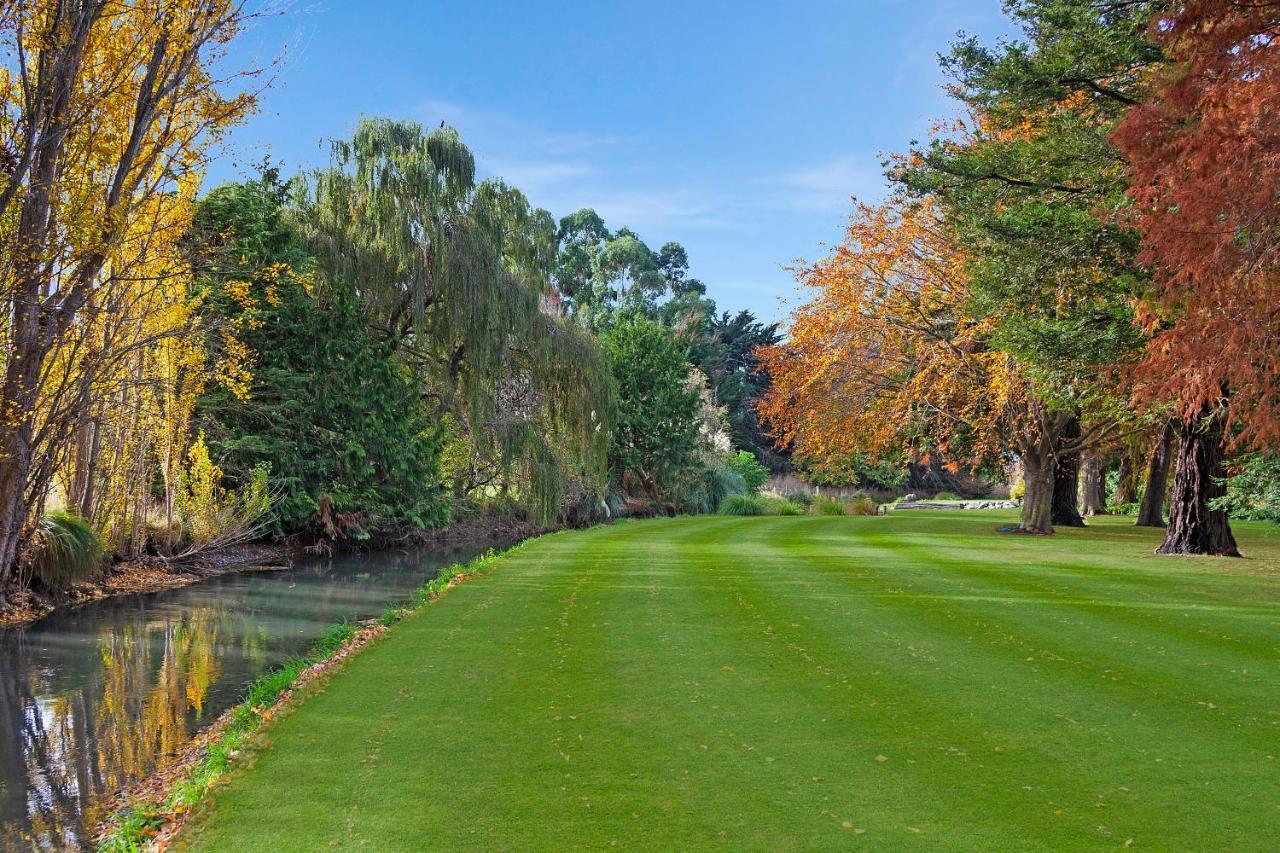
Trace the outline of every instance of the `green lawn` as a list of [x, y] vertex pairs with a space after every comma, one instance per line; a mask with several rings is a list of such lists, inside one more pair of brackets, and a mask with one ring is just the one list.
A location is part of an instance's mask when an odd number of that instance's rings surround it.
[[1009, 512], [918, 511], [881, 518], [698, 518], [634, 522], [547, 537], [520, 550], [490, 575], [465, 584], [401, 625], [270, 731], [272, 747], [217, 795], [211, 817], [188, 828], [183, 840], [215, 850], [308, 850], [361, 846], [368, 850], [630, 848], [1005, 850], [1061, 849], [1274, 850], [1280, 842], [1280, 533], [1245, 524], [1237, 530], [1248, 561], [1151, 557], [1159, 534], [1112, 518], [1047, 539], [996, 535]]

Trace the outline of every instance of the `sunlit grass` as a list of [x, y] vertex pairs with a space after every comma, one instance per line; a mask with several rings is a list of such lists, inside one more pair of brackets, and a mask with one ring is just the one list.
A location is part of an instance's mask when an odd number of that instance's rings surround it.
[[1042, 850], [1092, 849], [1268, 850], [1280, 830], [1280, 536], [1262, 525], [1238, 529], [1247, 560], [1154, 557], [1158, 533], [1113, 517], [1051, 538], [999, 536], [1012, 513], [920, 511], [885, 517], [709, 517], [625, 523], [533, 542], [423, 611], [411, 613], [300, 708], [268, 729], [272, 746], [217, 794], [210, 818], [186, 831], [184, 842], [214, 850], [310, 850], [352, 846], [381, 850], [606, 848]]

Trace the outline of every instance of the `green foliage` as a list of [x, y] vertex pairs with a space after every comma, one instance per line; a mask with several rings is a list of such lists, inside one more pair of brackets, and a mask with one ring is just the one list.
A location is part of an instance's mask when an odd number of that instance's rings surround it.
[[618, 317], [604, 332], [601, 342], [610, 364], [617, 393], [617, 408], [609, 463], [611, 478], [629, 492], [634, 487], [654, 499], [669, 498], [681, 473], [695, 461], [699, 424], [696, 418], [700, 402], [699, 395], [686, 381], [689, 371], [685, 348], [671, 338], [659, 324], [634, 313]]
[[717, 512], [721, 515], [746, 516], [793, 516], [801, 514], [796, 504], [781, 498], [754, 494], [740, 494], [727, 497], [720, 503]]
[[715, 512], [722, 501], [728, 496], [745, 494], [748, 490], [741, 473], [729, 464], [724, 456], [712, 453], [698, 452], [686, 467], [678, 473], [675, 483], [667, 499], [674, 509], [682, 513], [697, 514]]
[[754, 494], [740, 494], [726, 497], [720, 504], [717, 511], [721, 515], [754, 516], [765, 514], [765, 502], [763, 498]]
[[1020, 476], [1010, 489], [1010, 499], [1014, 501], [1021, 501], [1025, 495], [1026, 489], [1026, 483]]
[[960, 501], [961, 497], [950, 491], [943, 491], [938, 493], [934, 496], [934, 500], [941, 501]]
[[754, 454], [748, 451], [741, 451], [727, 459], [730, 467], [742, 476], [747, 491], [754, 494], [769, 480], [770, 472], [766, 467], [758, 462]]
[[1226, 481], [1226, 494], [1213, 502], [1213, 508], [1227, 511], [1232, 518], [1280, 523], [1280, 453], [1248, 453], [1233, 464], [1234, 473]]
[[1137, 235], [1108, 213], [1126, 205], [1127, 167], [1107, 137], [1140, 93], [1145, 69], [1160, 57], [1145, 35], [1155, 3], [1094, 4], [1063, 0], [1011, 0], [1005, 8], [1022, 29], [1022, 37], [985, 48], [975, 38], [963, 38], [944, 61], [958, 99], [972, 110], [974, 125], [916, 151], [894, 174], [911, 191], [938, 197], [970, 260], [967, 272], [974, 315], [994, 321], [991, 345], [1014, 356], [1036, 384], [1037, 395], [1052, 406], [1102, 419], [1124, 418], [1123, 406], [1097, 365], [1123, 364], [1141, 350], [1142, 334], [1133, 321], [1132, 303], [1146, 285], [1136, 261]]
[[456, 494], [496, 483], [516, 491], [535, 516], [548, 521], [557, 514], [568, 485], [596, 493], [603, 490], [611, 408], [608, 369], [593, 339], [580, 328], [542, 309], [556, 266], [558, 232], [549, 212], [533, 208], [519, 191], [498, 180], [475, 182], [473, 156], [450, 127], [427, 132], [417, 123], [370, 118], [360, 123], [351, 139], [334, 143], [332, 163], [299, 183], [293, 203], [306, 246], [316, 255], [322, 286], [350, 292], [371, 331], [386, 342], [432, 408], [431, 417], [453, 416], [470, 445], [472, 465], [454, 480]]
[[810, 507], [810, 514], [818, 516], [840, 516], [845, 515], [845, 506], [840, 501], [833, 497], [820, 495], [815, 497]]
[[797, 504], [784, 498], [772, 496], [764, 496], [764, 515], [789, 516], [801, 515], [801, 509]]
[[844, 502], [844, 514], [858, 516], [873, 516], [877, 514], [877, 506], [874, 500], [868, 496], [855, 496]]
[[27, 546], [27, 569], [32, 579], [48, 590], [60, 590], [74, 582], [89, 577], [101, 567], [103, 549], [95, 530], [87, 520], [63, 510], [53, 510], [40, 518]]
[[811, 492], [805, 491], [792, 491], [785, 495], [785, 499], [789, 502], [800, 508], [807, 510], [811, 507], [814, 501], [814, 496]]
[[589, 329], [605, 329], [618, 314], [640, 314], [660, 324], [688, 348], [687, 359], [707, 376], [716, 404], [725, 410], [733, 446], [749, 450], [772, 470], [783, 470], [788, 462], [766, 435], [755, 413], [755, 405], [769, 382], [768, 374], [758, 371], [755, 348], [775, 344], [780, 340], [776, 324], [761, 324], [750, 311], [717, 314], [715, 302], [706, 296], [706, 285], [688, 275], [688, 254], [679, 243], [667, 242], [655, 253], [626, 227], [613, 234], [593, 210], [586, 209], [562, 218], [560, 225], [561, 248], [556, 267], [556, 281], [568, 312]]
[[261, 180], [218, 188], [201, 202], [192, 238], [201, 257], [207, 259], [198, 282], [211, 324], [234, 326], [255, 357], [248, 401], [218, 385], [200, 399], [197, 412], [213, 454], [231, 482], [250, 483], [261, 465], [271, 465], [272, 487], [280, 492], [272, 511], [274, 532], [356, 538], [399, 527], [437, 525], [448, 516], [437, 467], [441, 434], [422, 407], [418, 388], [389, 343], [371, 336], [355, 293], [333, 281], [319, 294], [311, 282], [310, 264], [282, 208], [284, 188], [268, 173]]

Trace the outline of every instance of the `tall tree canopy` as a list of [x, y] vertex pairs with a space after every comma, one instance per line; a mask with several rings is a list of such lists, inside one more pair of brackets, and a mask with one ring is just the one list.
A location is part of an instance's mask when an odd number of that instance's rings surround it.
[[295, 205], [306, 243], [317, 259], [321, 281], [353, 289], [372, 328], [392, 345], [419, 378], [423, 395], [457, 423], [479, 464], [494, 462], [517, 478], [541, 515], [553, 515], [562, 490], [571, 477], [602, 487], [611, 403], [608, 369], [589, 335], [548, 308], [557, 254], [557, 228], [547, 211], [532, 208], [520, 192], [498, 181], [475, 182], [473, 156], [450, 127], [426, 133], [417, 123], [374, 119], [362, 121], [351, 140], [335, 142], [333, 164], [301, 180]]
[[[919, 454], [942, 452], [950, 457], [978, 462], [998, 456], [1006, 447], [1017, 446], [1029, 452], [1042, 433], [1040, 418], [1048, 416], [1027, 398], [1027, 384], [1011, 357], [988, 346], [993, 321], [973, 318], [966, 309], [971, 296], [965, 271], [967, 262], [936, 205], [912, 203], [900, 197], [878, 207], [858, 205], [840, 245], [828, 257], [799, 271], [800, 281], [816, 293], [792, 317], [786, 342], [759, 351], [773, 382], [760, 402], [760, 413], [781, 440], [813, 468], [843, 464], [860, 454], [893, 452], [907, 447]], [[1051, 473], [1029, 485], [1047, 495], [1052, 490]], [[1046, 514], [1047, 502], [1031, 499], [1026, 505]], [[1049, 520], [1037, 516], [1025, 520], [1031, 530]]]
[[1169, 532], [1161, 550], [1170, 553], [1237, 553], [1224, 513], [1212, 505], [1223, 493], [1222, 439], [1230, 424], [1238, 427], [1236, 443], [1267, 447], [1280, 436], [1280, 207], [1276, 204], [1280, 176], [1280, 3], [1230, 0], [1192, 0], [1154, 17], [1150, 33], [1167, 53], [1172, 64], [1151, 75], [1150, 92], [1127, 115], [1112, 137], [1129, 162], [1132, 180], [1130, 218], [1142, 231], [1141, 261], [1153, 271], [1149, 297], [1141, 303], [1140, 318], [1152, 336], [1137, 372], [1139, 393], [1172, 403], [1183, 422]]
[[1143, 338], [1133, 323], [1132, 300], [1142, 292], [1143, 274], [1136, 263], [1137, 235], [1108, 213], [1123, 205], [1127, 169], [1107, 137], [1136, 97], [1145, 69], [1160, 60], [1160, 51], [1146, 39], [1149, 3], [1082, 3], [1071, 0], [1010, 0], [1005, 9], [1021, 27], [1021, 38], [989, 48], [970, 38], [960, 40], [943, 64], [956, 81], [951, 92], [970, 110], [968, 118], [893, 166], [892, 175], [915, 194], [936, 199], [965, 251], [971, 313], [990, 319], [990, 345], [1012, 356], [1032, 385], [1037, 404], [1053, 416], [1041, 420], [1048, 433], [1039, 445], [1048, 449], [1059, 472], [1055, 523], [1082, 524], [1076, 509], [1076, 473], [1082, 448], [1103, 446], [1134, 423], [1118, 384], [1116, 368], [1137, 357]]

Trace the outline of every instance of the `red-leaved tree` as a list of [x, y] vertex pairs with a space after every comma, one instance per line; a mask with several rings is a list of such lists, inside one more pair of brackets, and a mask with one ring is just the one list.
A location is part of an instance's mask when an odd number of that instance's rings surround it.
[[1225, 514], [1211, 508], [1210, 501], [1220, 494], [1224, 437], [1235, 426], [1234, 442], [1261, 446], [1280, 438], [1280, 2], [1269, 0], [1189, 0], [1156, 17], [1151, 30], [1170, 61], [1157, 72], [1148, 97], [1128, 114], [1111, 139], [1132, 165], [1133, 218], [1142, 235], [1141, 261], [1153, 272], [1152, 293], [1139, 313], [1152, 335], [1146, 357], [1138, 372], [1138, 390], [1145, 398], [1171, 402], [1183, 421], [1168, 533], [1160, 553], [1238, 554]]

